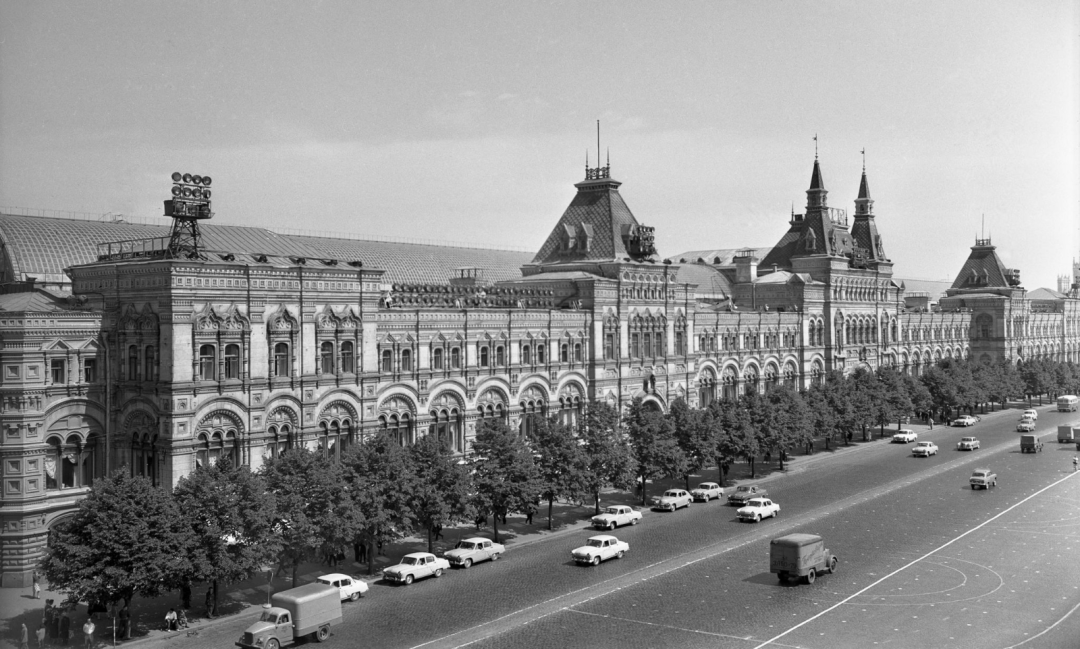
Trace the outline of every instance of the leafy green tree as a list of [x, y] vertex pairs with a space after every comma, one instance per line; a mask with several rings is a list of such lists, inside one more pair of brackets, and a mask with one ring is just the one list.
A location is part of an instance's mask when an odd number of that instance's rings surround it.
[[927, 412], [933, 407], [933, 398], [926, 386], [917, 378], [909, 374], [903, 373], [901, 378], [905, 386], [908, 397], [911, 400], [914, 413]]
[[501, 420], [482, 420], [478, 426], [472, 448], [479, 458], [475, 463], [474, 483], [477, 493], [494, 517], [493, 527], [495, 542], [499, 542], [498, 521], [512, 511], [523, 511], [530, 507], [541, 491], [540, 476], [533, 457], [533, 452], [518, 433]]
[[635, 398], [629, 407], [623, 421], [623, 426], [632, 451], [641, 488], [642, 504], [647, 504], [647, 481], [654, 477], [672, 477], [683, 475], [685, 471], [686, 459], [675, 438], [673, 425], [663, 414], [645, 405], [640, 398]]
[[893, 366], [883, 366], [878, 368], [876, 374], [881, 390], [882, 398], [874, 405], [874, 419], [880, 428], [880, 435], [884, 438], [886, 425], [892, 420], [896, 419], [898, 428], [902, 427], [901, 421], [904, 416], [913, 411], [914, 407], [902, 376]]
[[274, 531], [278, 519], [275, 500], [262, 477], [253, 473], [245, 465], [234, 466], [227, 457], [211, 465], [198, 467], [196, 471], [182, 478], [174, 489], [174, 495], [183, 519], [191, 528], [194, 542], [190, 554], [194, 581], [209, 581], [213, 584], [214, 606], [216, 611], [219, 582], [236, 582], [247, 578], [259, 571], [262, 566], [273, 565], [282, 550], [281, 537]]
[[852, 405], [851, 413], [854, 424], [862, 433], [863, 442], [868, 441], [868, 428], [876, 423], [879, 419], [880, 414], [878, 410], [885, 401], [885, 396], [875, 374], [864, 367], [858, 367], [845, 380]]
[[958, 401], [959, 389], [954, 376], [940, 367], [935, 365], [927, 368], [919, 379], [929, 392], [932, 400], [932, 409], [939, 411], [945, 411], [957, 405]]
[[767, 415], [763, 419], [763, 427], [758, 430], [762, 433], [762, 444], [777, 453], [780, 471], [784, 469], [784, 464], [788, 451], [794, 446], [806, 444], [808, 440], [812, 440], [812, 418], [809, 409], [799, 393], [785, 386], [778, 386], [769, 390], [764, 396], [762, 400]]
[[609, 486], [623, 490], [632, 489], [634, 477], [634, 464], [631, 452], [620, 428], [616, 409], [604, 402], [594, 402], [589, 404], [579, 424], [578, 436], [584, 457], [583, 488], [593, 496], [595, 513], [600, 514], [600, 491]]
[[829, 449], [832, 439], [839, 434], [839, 424], [837, 414], [833, 409], [830, 397], [831, 386], [824, 381], [812, 386], [805, 393], [804, 400], [807, 404], [810, 412], [810, 419], [813, 431], [825, 441], [826, 449]]
[[548, 502], [547, 529], [552, 530], [553, 502], [560, 497], [575, 499], [586, 491], [587, 486], [585, 482], [586, 456], [575, 434], [574, 428], [561, 422], [556, 418], [534, 418], [529, 440], [536, 455], [535, 460], [539, 474], [540, 496]]
[[741, 457], [749, 457], [756, 454], [756, 438], [753, 434], [748, 413], [736, 402], [725, 400], [711, 402], [708, 408], [705, 424], [710, 430], [709, 436], [714, 442], [713, 452], [718, 469], [720, 486], [726, 486], [726, 476], [731, 465]]
[[1019, 373], [1024, 385], [1024, 391], [1030, 403], [1032, 397], [1038, 395], [1042, 404], [1042, 396], [1051, 390], [1053, 378], [1046, 363], [1039, 359], [1033, 359], [1024, 362], [1019, 368]]
[[434, 552], [434, 529], [471, 519], [472, 511], [470, 493], [472, 488], [470, 475], [464, 466], [458, 464], [457, 458], [449, 446], [435, 436], [429, 435], [421, 438], [405, 451], [410, 470], [409, 510], [413, 513], [418, 524], [424, 528], [427, 538], [428, 552]]
[[667, 416], [672, 424], [675, 438], [685, 458], [684, 480], [686, 489], [690, 490], [690, 476], [699, 473], [714, 458], [715, 441], [711, 438], [712, 428], [707, 425], [707, 413], [703, 410], [691, 408], [684, 399], [678, 398], [671, 404]]
[[344, 470], [340, 462], [327, 462], [322, 455], [301, 447], [290, 449], [270, 460], [259, 470], [268, 488], [275, 498], [279, 517], [278, 527], [282, 549], [283, 563], [291, 567], [292, 579], [296, 584], [298, 566], [316, 551], [337, 551], [349, 541], [355, 514], [349, 490], [345, 488]]
[[374, 563], [377, 545], [401, 538], [412, 531], [416, 516], [410, 505], [411, 497], [416, 490], [416, 479], [405, 450], [394, 436], [386, 432], [378, 432], [346, 450], [341, 460], [345, 470], [345, 481], [352, 499], [353, 516], [350, 530], [352, 542], [362, 544], [367, 548], [368, 574], [374, 574]]
[[821, 412], [817, 412], [817, 422], [827, 422], [831, 424], [830, 432], [841, 435], [846, 445], [849, 444], [854, 431], [860, 427], [862, 421], [861, 415], [858, 411], [858, 401], [853, 397], [851, 386], [842, 372], [838, 370], [832, 370], [825, 375], [817, 395], [822, 401], [821, 406], [828, 409], [829, 414], [823, 417]]
[[84, 601], [106, 604], [121, 601], [128, 605], [134, 595], [152, 598], [179, 587], [194, 573], [190, 558], [195, 541], [189, 523], [184, 518], [175, 500], [167, 490], [156, 487], [145, 477], [131, 477], [121, 470], [106, 478], [96, 481], [88, 496], [82, 500], [73, 516], [57, 522], [52, 528], [50, 544], [43, 565], [43, 572], [51, 587], [64, 594], [69, 603]]

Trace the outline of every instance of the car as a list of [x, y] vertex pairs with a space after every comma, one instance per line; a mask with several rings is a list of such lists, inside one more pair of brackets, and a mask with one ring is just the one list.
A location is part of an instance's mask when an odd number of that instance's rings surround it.
[[952, 426], [957, 427], [966, 427], [973, 426], [978, 420], [977, 418], [969, 415], [964, 415], [957, 418], [952, 421]]
[[369, 589], [368, 584], [361, 579], [343, 574], [337, 573], [330, 574], [319, 576], [316, 581], [319, 583], [330, 585], [339, 588], [342, 601], [348, 600], [352, 601], [356, 601], [362, 597]]
[[430, 553], [419, 552], [405, 555], [398, 564], [389, 567], [383, 570], [383, 579], [390, 582], [403, 583], [407, 585], [412, 584], [414, 580], [430, 576], [439, 577], [450, 568], [449, 562]]
[[443, 556], [451, 566], [457, 566], [467, 570], [472, 565], [486, 560], [497, 561], [505, 551], [505, 546], [482, 537], [473, 537], [458, 541], [453, 549], [445, 552]]
[[981, 445], [978, 439], [974, 437], [963, 437], [957, 444], [957, 450], [974, 450], [979, 449]]
[[1029, 419], [1022, 419], [1018, 424], [1016, 428], [1017, 432], [1032, 432], [1035, 430], [1036, 426], [1034, 421]]
[[642, 513], [632, 507], [623, 505], [617, 506], [610, 506], [602, 513], [591, 518], [591, 525], [598, 529], [607, 529], [612, 530], [619, 526], [628, 524], [632, 525], [636, 525], [643, 517]]
[[1033, 420], [1038, 420], [1038, 414], [1036, 410], [1032, 409], [1025, 409], [1022, 414], [1022, 418], [1029, 418]]
[[900, 429], [893, 435], [892, 440], [893, 443], [908, 443], [917, 441], [918, 437], [917, 433], [909, 429]]
[[985, 468], [975, 468], [969, 480], [972, 491], [978, 488], [987, 489], [992, 486], [996, 486], [996, 474], [991, 469]]
[[743, 506], [751, 499], [755, 497], [762, 497], [766, 496], [768, 492], [765, 488], [755, 485], [744, 485], [738, 487], [735, 492], [728, 496], [728, 503], [737, 506]]
[[629, 549], [629, 545], [613, 536], [607, 535], [597, 535], [589, 538], [585, 546], [574, 549], [571, 554], [574, 561], [579, 564], [598, 565], [603, 561], [612, 557], [622, 558]]
[[721, 499], [724, 494], [724, 489], [718, 484], [714, 482], [705, 482], [700, 484], [690, 492], [694, 500], [708, 502], [713, 499]]
[[912, 450], [913, 457], [928, 457], [932, 455], [936, 455], [938, 451], [938, 446], [932, 442], [925, 441], [921, 442], [918, 442]]
[[779, 505], [767, 498], [757, 497], [749, 500], [745, 506], [737, 510], [737, 515], [740, 521], [747, 521], [760, 522], [762, 518], [772, 517], [776, 517], [780, 510]]
[[682, 489], [669, 489], [661, 496], [654, 499], [653, 506], [656, 509], [675, 511], [679, 508], [689, 506], [693, 500], [693, 498], [690, 493]]

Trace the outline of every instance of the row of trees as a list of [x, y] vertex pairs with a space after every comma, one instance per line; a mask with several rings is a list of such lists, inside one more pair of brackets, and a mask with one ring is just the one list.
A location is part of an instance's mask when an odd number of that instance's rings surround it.
[[746, 461], [754, 477], [758, 458], [783, 464], [792, 449], [812, 452], [815, 440], [850, 442], [857, 433], [867, 440], [871, 431], [916, 413], [950, 415], [1022, 394], [1080, 392], [1080, 372], [1075, 365], [1032, 361], [1018, 368], [1009, 363], [978, 364], [949, 358], [916, 378], [887, 367], [828, 375], [803, 393], [782, 386], [696, 409], [676, 400], [665, 414], [638, 399], [621, 415], [606, 403], [591, 403], [575, 427], [542, 417], [533, 420], [527, 439], [500, 420], [484, 420], [478, 425], [469, 461], [462, 460], [431, 435], [404, 449], [391, 435], [375, 434], [348, 448], [337, 463], [303, 448], [291, 449], [268, 461], [258, 472], [222, 461], [185, 476], [171, 492], [121, 472], [97, 482], [74, 516], [55, 524], [44, 571], [50, 583], [75, 601], [128, 602], [134, 594], [151, 597], [198, 582], [214, 584], [236, 582], [279, 564], [293, 572], [309, 557], [366, 547], [369, 574], [374, 570], [375, 547], [414, 534], [425, 535], [432, 550], [434, 533], [442, 527], [491, 517], [496, 541], [499, 521], [514, 512], [532, 512], [546, 504], [549, 530], [554, 502], [591, 500], [598, 513], [602, 490], [639, 487], [642, 505], [648, 502], [647, 484], [657, 478], [682, 478], [689, 489], [691, 477], [710, 465], [719, 467], [722, 482], [733, 462]]

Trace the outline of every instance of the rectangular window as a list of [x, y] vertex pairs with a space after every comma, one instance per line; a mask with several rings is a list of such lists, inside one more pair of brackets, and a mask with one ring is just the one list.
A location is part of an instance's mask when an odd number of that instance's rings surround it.
[[333, 365], [334, 357], [334, 347], [333, 342], [325, 341], [320, 344], [320, 369], [322, 374], [334, 374], [334, 369]]
[[353, 343], [349, 341], [341, 343], [340, 349], [341, 351], [341, 368], [343, 373], [355, 373], [354, 354]]
[[479, 365], [482, 367], [487, 367], [489, 364], [489, 349], [486, 345], [479, 348]]
[[605, 334], [604, 349], [604, 359], [615, 359], [615, 337], [614, 333], [610, 332]]
[[562, 343], [560, 346], [560, 361], [564, 363], [569, 362], [569, 345], [566, 343]]
[[522, 345], [521, 361], [522, 365], [532, 365], [531, 351], [531, 347], [528, 345]]
[[84, 360], [84, 382], [89, 383], [93, 383], [97, 381], [96, 364], [96, 359], [90, 358]]
[[451, 368], [456, 370], [461, 368], [461, 351], [459, 347], [453, 347], [450, 351]]
[[50, 361], [50, 370], [51, 380], [53, 384], [62, 384], [66, 382], [66, 361], [59, 359], [54, 359]]
[[443, 348], [436, 348], [432, 350], [432, 368], [436, 370], [444, 370]]
[[290, 349], [288, 343], [277, 343], [274, 347], [275, 376], [280, 377], [291, 377], [291, 362]]
[[631, 347], [630, 354], [632, 358], [641, 358], [641, 332], [631, 332]]
[[643, 332], [643, 339], [644, 343], [643, 352], [645, 358], [650, 358], [654, 356], [653, 343], [653, 336], [652, 332]]
[[574, 361], [578, 363], [583, 362], [583, 345], [580, 343], [575, 343], [574, 348]]
[[406, 372], [412, 371], [412, 355], [410, 349], [405, 349], [401, 351], [401, 371]]
[[505, 350], [504, 346], [500, 345], [496, 347], [495, 357], [495, 366], [505, 366]]
[[155, 352], [154, 347], [148, 346], [144, 348], [143, 363], [143, 374], [142, 376], [144, 381], [151, 381], [155, 380], [156, 373], [155, 369]]
[[202, 345], [200, 348], [200, 379], [209, 381], [216, 380], [216, 348], [212, 345]]
[[545, 349], [545, 344], [538, 344], [536, 348], [536, 358], [538, 364], [543, 364], [546, 362]]
[[236, 344], [230, 344], [225, 346], [224, 362], [225, 360], [225, 379], [240, 379], [240, 346]]
[[675, 353], [678, 355], [686, 355], [685, 344], [685, 334], [682, 332], [675, 332], [676, 339], [675, 343], [676, 345], [676, 349]]
[[380, 371], [384, 373], [390, 373], [393, 369], [393, 359], [392, 350], [386, 349], [381, 352], [381, 358]]

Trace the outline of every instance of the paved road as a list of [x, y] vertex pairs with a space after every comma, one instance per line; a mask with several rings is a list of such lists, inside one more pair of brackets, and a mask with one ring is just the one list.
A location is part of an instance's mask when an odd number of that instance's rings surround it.
[[[1080, 478], [1070, 473], [1074, 447], [1056, 446], [1051, 438], [1057, 423], [1075, 418], [1043, 409], [1040, 430], [1050, 440], [1043, 454], [1019, 454], [1013, 414], [993, 415], [972, 429], [937, 429], [921, 438], [938, 442], [942, 453], [927, 459], [912, 458], [909, 445], [874, 444], [767, 483], [770, 493], [783, 507], [780, 517], [753, 526], [736, 522], [733, 509], [715, 502], [674, 513], [648, 512], [643, 524], [615, 532], [632, 547], [627, 557], [592, 568], [573, 566], [568, 553], [590, 534], [578, 532], [515, 549], [497, 564], [484, 564], [402, 588], [376, 583], [364, 601], [347, 605], [345, 620], [331, 641], [347, 646], [400, 647], [872, 647], [1006, 647], [1030, 640], [1025, 646], [1075, 646], [1080, 634], [1080, 614], [1069, 615], [1080, 602], [1080, 572], [1074, 567], [1080, 544]], [[839, 574], [822, 576], [815, 585], [782, 586], [768, 570], [768, 539], [796, 530], [822, 534], [841, 561]], [[197, 638], [178, 638], [163, 644], [189, 647], [230, 646], [248, 621], [235, 621], [205, 631]], [[999, 471], [999, 487], [988, 491], [971, 491], [966, 483], [972, 467], [987, 464]], [[957, 438], [973, 433], [983, 441], [983, 449], [970, 453], [954, 451]]]

